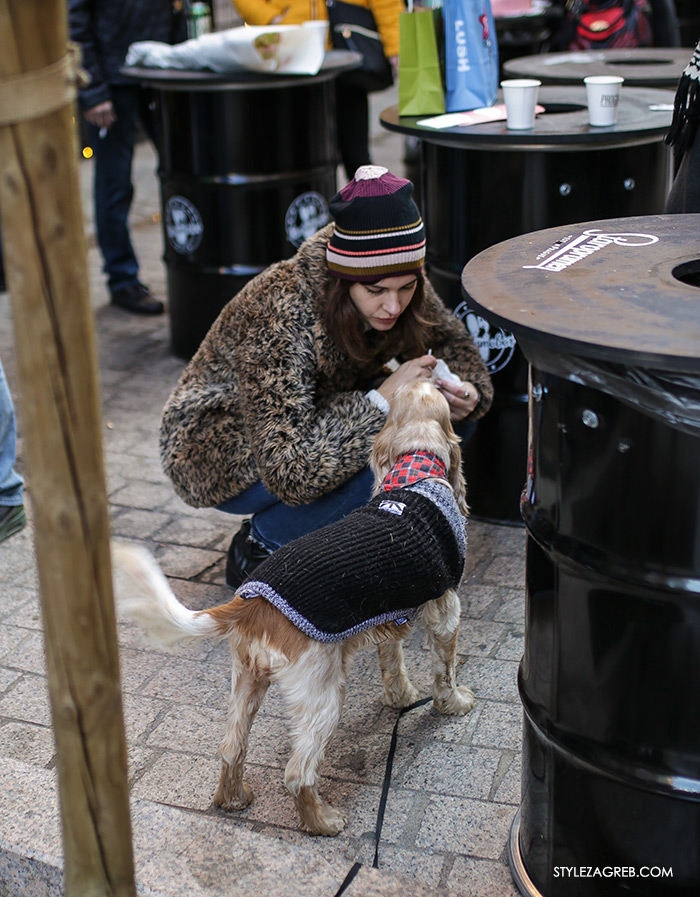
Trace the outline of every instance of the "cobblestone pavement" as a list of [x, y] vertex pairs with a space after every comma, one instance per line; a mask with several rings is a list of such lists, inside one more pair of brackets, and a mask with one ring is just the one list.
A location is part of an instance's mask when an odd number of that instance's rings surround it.
[[[507, 836], [520, 799], [521, 714], [515, 679], [523, 648], [524, 530], [470, 520], [467, 569], [460, 591], [464, 616], [459, 641], [459, 683], [472, 686], [478, 703], [466, 718], [445, 718], [426, 705], [402, 716], [376, 872], [371, 869], [377, 811], [396, 712], [382, 706], [377, 660], [370, 652], [357, 657], [339, 730], [332, 740], [323, 769], [323, 793], [349, 816], [348, 828], [334, 839], [312, 838], [299, 832], [293, 806], [281, 783], [288, 746], [280, 698], [271, 690], [253, 727], [247, 775], [257, 797], [245, 812], [230, 816], [211, 804], [218, 775], [217, 747], [224, 728], [229, 669], [226, 645], [199, 644], [170, 654], [151, 648], [134, 626], [119, 624], [137, 875], [142, 895], [235, 895], [257, 891], [275, 895], [334, 895], [355, 860], [365, 864], [346, 895], [439, 894], [467, 897], [515, 897], [507, 860]], [[155, 554], [181, 600], [193, 608], [209, 607], [231, 597], [223, 585], [225, 552], [238, 520], [214, 511], [195, 511], [179, 501], [160, 469], [156, 438], [161, 410], [185, 363], [170, 353], [167, 318], [139, 319], [108, 305], [96, 249], [91, 244], [89, 262], [101, 383], [107, 486], [114, 536], [147, 545]], [[0, 546], [0, 888], [0, 894], [49, 896], [60, 893], [60, 838], [54, 779], [55, 757], [46, 686], [41, 620], [29, 501], [29, 527]], [[159, 296], [166, 293], [153, 156], [145, 145], [137, 151], [137, 193], [133, 226], [145, 280]], [[406, 649], [408, 668], [421, 693], [429, 694], [429, 669], [424, 632], [416, 627]], [[17, 402], [17, 390], [8, 295], [0, 295], [0, 352]], [[375, 160], [399, 169], [402, 146], [376, 133]], [[89, 163], [81, 163], [89, 231], [90, 235]], [[23, 470], [20, 408], [19, 468]]]

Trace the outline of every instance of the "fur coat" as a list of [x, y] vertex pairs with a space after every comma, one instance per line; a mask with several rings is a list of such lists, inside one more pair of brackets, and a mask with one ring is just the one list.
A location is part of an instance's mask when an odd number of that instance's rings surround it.
[[[194, 507], [218, 506], [260, 480], [270, 492], [289, 505], [309, 502], [333, 490], [367, 465], [373, 439], [385, 423], [385, 414], [365, 395], [377, 379], [385, 377], [386, 352], [367, 368], [352, 362], [331, 340], [322, 322], [320, 311], [330, 277], [326, 263], [325, 247], [333, 227], [329, 225], [304, 243], [293, 258], [276, 263], [254, 278], [226, 305], [182, 375], [163, 412], [161, 427], [161, 461], [179, 497]], [[426, 307], [438, 321], [429, 338], [434, 356], [443, 358], [455, 374], [476, 384], [482, 398], [470, 419], [481, 417], [489, 408], [494, 394], [485, 364], [465, 327], [447, 310], [426, 280]]]

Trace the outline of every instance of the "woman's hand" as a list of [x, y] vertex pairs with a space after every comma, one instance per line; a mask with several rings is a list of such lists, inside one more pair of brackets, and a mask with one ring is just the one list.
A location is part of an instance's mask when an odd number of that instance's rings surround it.
[[439, 379], [436, 384], [446, 398], [450, 407], [451, 419], [456, 422], [462, 420], [474, 411], [480, 400], [480, 395], [477, 388], [469, 381], [458, 384]]
[[390, 402], [398, 388], [406, 383], [421, 379], [430, 379], [432, 371], [438, 359], [431, 355], [424, 355], [403, 363], [376, 389], [386, 400]]

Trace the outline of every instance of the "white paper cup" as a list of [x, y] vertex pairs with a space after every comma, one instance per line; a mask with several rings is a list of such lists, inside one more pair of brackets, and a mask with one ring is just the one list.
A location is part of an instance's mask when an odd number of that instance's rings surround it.
[[534, 79], [511, 79], [500, 82], [506, 107], [508, 129], [533, 129], [535, 120], [535, 113], [539, 88], [542, 82]]
[[586, 87], [590, 126], [613, 126], [616, 122], [620, 91], [624, 78], [617, 76], [588, 76], [583, 79]]

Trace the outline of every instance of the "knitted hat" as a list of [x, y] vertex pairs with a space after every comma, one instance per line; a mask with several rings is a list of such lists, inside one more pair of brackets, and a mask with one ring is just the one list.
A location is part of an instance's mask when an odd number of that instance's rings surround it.
[[413, 184], [408, 180], [396, 176], [383, 167], [370, 165], [358, 168], [352, 181], [331, 199], [329, 207], [335, 221], [335, 229], [327, 244], [327, 263], [332, 275], [341, 279], [362, 282], [375, 282], [387, 277], [419, 272], [423, 265], [426, 249], [425, 231], [419, 210], [412, 198]]

